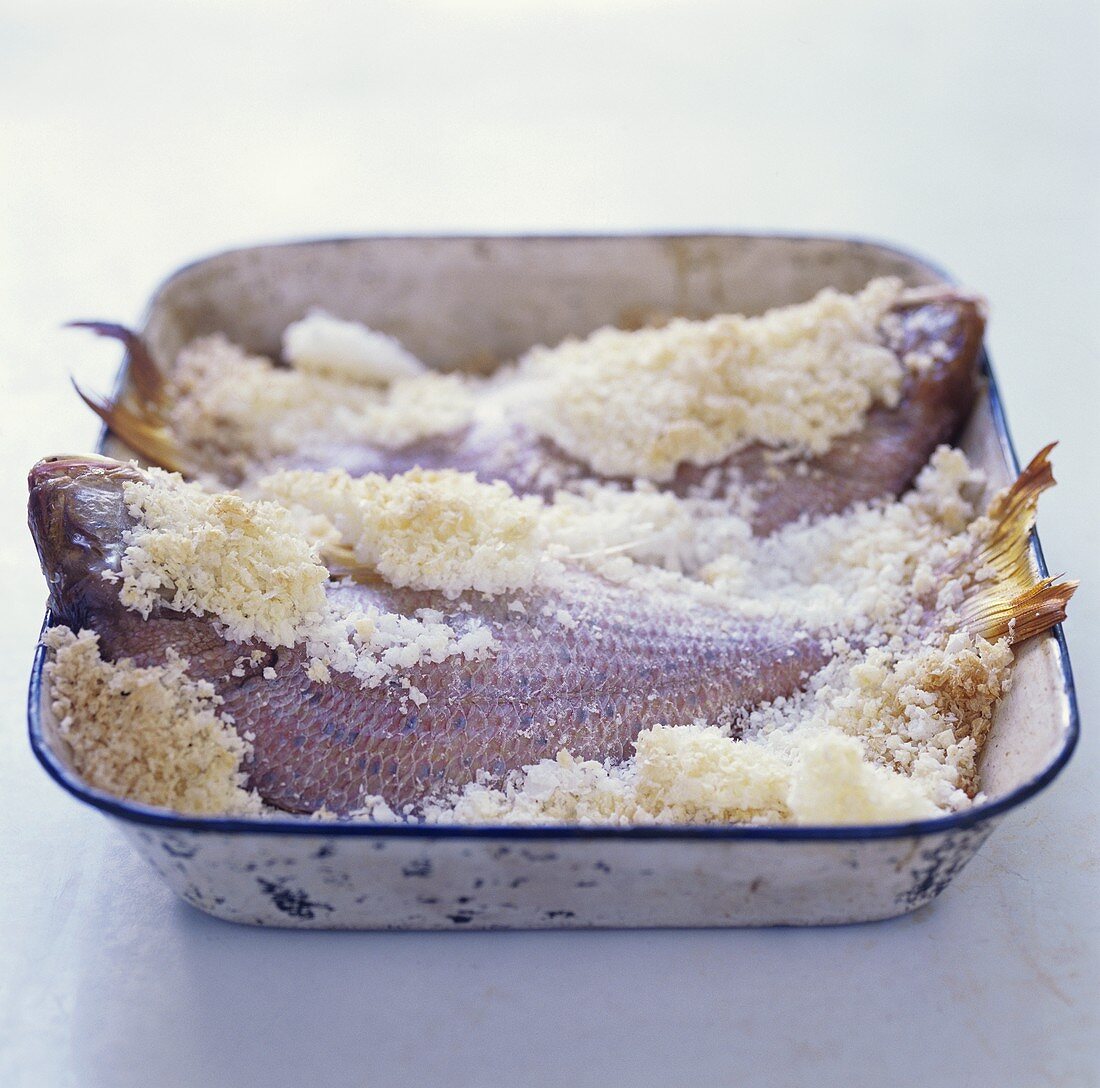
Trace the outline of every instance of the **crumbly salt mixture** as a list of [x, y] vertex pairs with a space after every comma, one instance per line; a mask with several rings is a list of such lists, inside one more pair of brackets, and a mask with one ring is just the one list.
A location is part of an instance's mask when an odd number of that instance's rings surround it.
[[[932, 309], [923, 310], [918, 308], [907, 313], [904, 319], [897, 312], [885, 314], [881, 322], [881, 329], [888, 342], [897, 345], [904, 340], [905, 330], [920, 335], [922, 347], [905, 351], [903, 358], [905, 366], [916, 374], [925, 374], [939, 362], [946, 360], [951, 354], [951, 346], [937, 335], [941, 330], [939, 315]], [[984, 302], [977, 300], [979, 306], [984, 308]]]
[[189, 814], [260, 814], [264, 808], [257, 793], [246, 790], [241, 764], [251, 747], [234, 729], [230, 717], [218, 711], [221, 700], [210, 683], [187, 676], [187, 661], [170, 651], [165, 664], [141, 669], [128, 660], [106, 662], [99, 653], [98, 635], [85, 629], [77, 634], [62, 626], [47, 630], [43, 640], [53, 653], [44, 670], [59, 734], [68, 746], [74, 770], [90, 785], [120, 797]]
[[740, 509], [732, 508], [731, 499], [681, 498], [667, 492], [660, 492], [647, 480], [636, 480], [631, 487], [588, 480], [569, 490], [558, 490], [543, 511], [542, 522], [551, 554], [589, 567], [617, 582], [629, 576], [639, 564], [690, 575], [717, 557], [745, 550], [751, 539], [751, 499], [745, 495]]
[[424, 374], [427, 368], [396, 339], [357, 322], [338, 318], [319, 308], [314, 308], [302, 319], [286, 328], [282, 337], [283, 356], [297, 371], [350, 382], [384, 385]]
[[530, 426], [603, 475], [668, 480], [680, 463], [713, 464], [753, 441], [803, 454], [821, 454], [836, 437], [857, 431], [872, 404], [897, 405], [905, 369], [883, 340], [879, 324], [902, 292], [899, 279], [876, 279], [855, 296], [827, 289], [807, 303], [775, 309], [759, 317], [721, 316], [705, 321], [676, 320], [661, 328], [632, 331], [605, 328], [580, 341], [569, 340], [553, 348], [535, 348], [519, 364], [517, 390], [510, 396]]
[[763, 735], [788, 735], [822, 726], [859, 738], [868, 759], [910, 777], [938, 807], [948, 810], [964, 807], [977, 787], [977, 759], [991, 724], [994, 707], [1008, 690], [1013, 655], [1006, 639], [992, 642], [957, 632], [945, 637], [938, 633], [917, 645], [873, 647], [862, 654], [842, 653], [816, 676], [807, 692], [772, 706], [759, 708], [748, 717], [748, 726]]
[[836, 437], [856, 431], [872, 404], [896, 405], [905, 371], [928, 366], [937, 347], [901, 362], [883, 340], [883, 326], [902, 290], [899, 280], [882, 278], [852, 296], [827, 289], [808, 302], [773, 310], [759, 317], [720, 316], [707, 321], [676, 320], [662, 327], [629, 331], [607, 328], [551, 348], [537, 348], [490, 380], [428, 370], [397, 341], [359, 324], [314, 311], [283, 333], [288, 368], [247, 353], [219, 334], [195, 340], [180, 353], [169, 381], [165, 423], [182, 447], [192, 452], [197, 469], [245, 480], [284, 453], [330, 461], [333, 445], [397, 448], [478, 425], [509, 422], [549, 438], [602, 475], [667, 480], [680, 463], [712, 464], [754, 441], [777, 448], [785, 457], [824, 452]]
[[427, 371], [401, 374], [390, 365], [385, 384], [379, 384], [379, 367], [369, 372], [365, 363], [330, 354], [306, 354], [307, 366], [300, 355], [294, 367], [277, 367], [266, 357], [250, 355], [221, 335], [199, 338], [182, 349], [170, 377], [166, 413], [168, 425], [184, 447], [210, 459], [210, 468], [224, 472], [227, 467], [243, 476], [254, 470], [256, 465], [290, 452], [308, 452], [312, 445], [322, 447], [335, 441], [362, 442], [392, 448], [461, 429], [472, 417], [473, 401], [467, 382], [459, 376]]
[[945, 621], [944, 609], [958, 602], [959, 582], [944, 581], [939, 573], [971, 545], [967, 529], [977, 515], [976, 500], [981, 496], [985, 481], [958, 450], [942, 447], [936, 451], [911, 488], [900, 500], [859, 504], [846, 512], [809, 522], [799, 520], [762, 539], [748, 536], [743, 547], [729, 550], [700, 569], [699, 577], [715, 588], [738, 613], [764, 618], [782, 617], [813, 630], [863, 633], [873, 630], [895, 636], [921, 618], [928, 607], [935, 607]]
[[724, 729], [714, 725], [697, 724], [677, 727], [657, 726], [638, 734], [634, 757], [618, 765], [576, 760], [566, 751], [510, 777], [501, 789], [474, 783], [448, 803], [430, 805], [425, 813], [426, 823], [482, 823], [533, 824], [565, 821], [589, 825], [748, 823], [832, 824], [903, 821], [936, 815], [938, 810], [915, 782], [866, 760], [858, 741], [836, 732], [802, 734], [788, 750], [775, 749], [767, 742], [734, 741]]
[[574, 492], [559, 492], [542, 516], [551, 553], [567, 561], [588, 567], [610, 581], [632, 586], [640, 592], [658, 588], [690, 596], [701, 604], [724, 606], [741, 617], [782, 620], [813, 631], [848, 634], [887, 629], [922, 616], [927, 606], [947, 607], [960, 590], [957, 582], [943, 582], [938, 572], [970, 545], [966, 530], [974, 518], [985, 479], [971, 468], [961, 451], [940, 447], [902, 500], [860, 504], [839, 515], [793, 523], [765, 538], [754, 537], [747, 514], [730, 513], [728, 500], [677, 497], [640, 482], [632, 492], [611, 484], [589, 484]]
[[[350, 643], [343, 638], [334, 646], [330, 637], [326, 645], [313, 638], [308, 643], [310, 652], [316, 654], [311, 678], [325, 680], [328, 666], [357, 676], [366, 687], [374, 687], [420, 664], [440, 662], [451, 656], [461, 656], [468, 660], [480, 660], [494, 653], [500, 646], [488, 627], [474, 621], [461, 634], [444, 621], [443, 613], [426, 608], [419, 609], [409, 617], [372, 607], [347, 611], [341, 618], [351, 632]], [[421, 704], [423, 697], [417, 690], [406, 686], [413, 703]]]
[[120, 601], [146, 618], [159, 602], [175, 611], [214, 615], [228, 637], [241, 642], [256, 638], [274, 647], [291, 646], [302, 640], [306, 630], [321, 623], [327, 612], [326, 586], [329, 576], [314, 547], [299, 534], [291, 514], [275, 503], [253, 503], [234, 493], [210, 493], [163, 470], [150, 469], [146, 478], [125, 483], [123, 493], [127, 508], [136, 524], [122, 535], [127, 546], [120, 563]]
[[320, 558], [318, 543], [305, 535], [292, 512], [275, 502], [247, 500], [235, 493], [210, 493], [163, 470], [149, 470], [147, 478], [126, 483], [123, 496], [136, 525], [124, 534], [126, 548], [120, 563], [120, 601], [146, 617], [157, 603], [172, 610], [213, 617], [225, 638], [242, 642], [255, 639], [273, 647], [306, 644], [310, 678], [323, 683], [336, 671], [353, 675], [366, 687], [376, 686], [423, 661], [437, 662], [457, 653], [471, 660], [492, 653], [497, 645], [488, 629], [473, 621], [459, 634], [436, 613], [408, 616], [346, 606], [341, 595], [329, 593], [330, 572]]
[[284, 471], [263, 479], [259, 485], [261, 493], [305, 514], [322, 517], [322, 534], [332, 551], [333, 534], [350, 552], [355, 563], [378, 574], [394, 587], [438, 591], [451, 600], [470, 590], [491, 595], [531, 587], [544, 560], [543, 503], [535, 497], [518, 498], [505, 482], [482, 483], [471, 473], [415, 469], [389, 478], [374, 473], [354, 479], [341, 469], [326, 472]]
[[[251, 484], [258, 495], [286, 506], [304, 537], [314, 542], [332, 565], [379, 576], [394, 587], [438, 591], [452, 601], [471, 591], [492, 596], [551, 584], [566, 564], [589, 567], [612, 581], [625, 581], [651, 568], [689, 576], [715, 558], [745, 547], [753, 534], [747, 516], [752, 500], [744, 499], [744, 515], [731, 511], [730, 500], [682, 498], [657, 491], [649, 481], [637, 480], [632, 486], [584, 480], [572, 490], [558, 490], [549, 502], [537, 496], [517, 496], [504, 481], [480, 482], [473, 473], [415, 469], [387, 478], [376, 473], [354, 478], [342, 470], [282, 470]], [[676, 578], [670, 584], [681, 591], [708, 594], [707, 587]]]
[[[315, 541], [330, 561], [374, 573], [395, 587], [440, 591], [452, 601], [468, 591], [494, 595], [551, 584], [565, 564], [587, 566], [611, 580], [624, 581], [652, 567], [677, 574], [692, 575], [711, 560], [749, 547], [753, 536], [747, 517], [731, 511], [729, 500], [679, 498], [656, 490], [649, 481], [637, 480], [631, 489], [619, 484], [586, 481], [571, 491], [558, 490], [549, 503], [536, 496], [517, 496], [504, 481], [481, 482], [470, 472], [414, 469], [388, 478], [374, 473], [354, 478], [341, 469], [325, 471], [285, 470], [257, 481], [258, 493], [287, 507], [305, 536]], [[707, 594], [706, 587], [675, 578], [669, 583], [679, 591]]]

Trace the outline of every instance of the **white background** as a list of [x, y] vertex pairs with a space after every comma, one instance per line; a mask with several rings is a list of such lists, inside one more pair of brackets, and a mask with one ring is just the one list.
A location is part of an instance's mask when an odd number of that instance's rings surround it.
[[[1097, 1085], [1098, 1016], [1097, 681], [1097, 439], [1100, 432], [1097, 262], [1100, 256], [1100, 8], [1085, 2], [759, 3], [282, 3], [275, 0], [125, 4], [0, 3], [0, 439], [3, 456], [3, 727], [0, 731], [0, 1083], [13, 1086], [518, 1085], [990, 1086]], [[39, 455], [90, 449], [97, 427], [67, 386], [70, 372], [107, 389], [117, 352], [58, 325], [77, 316], [136, 320], [153, 285], [181, 262], [218, 248], [288, 237], [394, 230], [664, 229], [709, 227], [854, 232], [894, 241], [932, 256], [992, 300], [990, 344], [1022, 455], [1057, 437], [1058, 490], [1045, 501], [1041, 522], [1051, 567], [1085, 579], [1068, 626], [1087, 731], [1075, 760], [1056, 785], [1008, 821], [938, 903], [898, 922], [830, 930], [390, 935], [257, 932], [211, 920], [176, 902], [102, 818], [64, 795], [34, 764], [24, 739], [23, 692], [45, 593], [23, 523], [24, 472]]]

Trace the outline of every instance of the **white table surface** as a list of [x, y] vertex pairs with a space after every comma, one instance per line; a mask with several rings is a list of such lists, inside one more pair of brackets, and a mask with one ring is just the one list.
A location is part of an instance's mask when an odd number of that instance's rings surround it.
[[[1100, 10], [1093, 3], [717, 3], [565, 2], [294, 5], [270, 0], [60, 4], [0, 2], [0, 353], [3, 473], [3, 728], [0, 732], [0, 1085], [37, 1086], [544, 1085], [1064, 1086], [1097, 1085], [1098, 989], [1097, 709], [1097, 457], [1100, 354], [1096, 265], [1100, 248]], [[669, 229], [697, 227], [853, 232], [892, 240], [931, 255], [992, 300], [990, 345], [1023, 454], [1056, 437], [1058, 490], [1044, 501], [1041, 522], [1051, 567], [1085, 579], [1067, 626], [1087, 730], [1075, 759], [1055, 786], [1010, 818], [939, 902], [897, 922], [829, 930], [381, 935], [254, 931], [214, 921], [177, 902], [102, 818], [64, 795], [34, 764], [24, 737], [23, 691], [45, 593], [23, 523], [24, 472], [38, 455], [90, 449], [97, 427], [67, 386], [70, 371], [105, 389], [116, 352], [58, 324], [75, 316], [136, 320], [152, 286], [180, 262], [222, 247], [288, 237], [409, 229]]]

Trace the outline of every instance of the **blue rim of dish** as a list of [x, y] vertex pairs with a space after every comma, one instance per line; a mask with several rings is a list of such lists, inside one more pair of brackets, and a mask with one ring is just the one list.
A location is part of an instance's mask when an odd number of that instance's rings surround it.
[[[658, 839], [681, 840], [844, 841], [925, 836], [972, 828], [997, 817], [1030, 799], [1053, 781], [1071, 758], [1080, 735], [1079, 711], [1067, 644], [1061, 624], [1050, 630], [1055, 641], [1069, 718], [1061, 748], [1043, 771], [1004, 796], [957, 813], [900, 824], [819, 826], [678, 825], [609, 827], [562, 824], [529, 826], [495, 825], [445, 825], [318, 822], [305, 817], [251, 817], [189, 816], [120, 799], [85, 784], [59, 760], [46, 741], [41, 713], [46, 649], [39, 641], [33, 660], [28, 695], [29, 742], [37, 759], [58, 784], [82, 802], [128, 822], [167, 831], [331, 837], [388, 837], [533, 840], [558, 839]], [[919, 264], [946, 283], [955, 282], [941, 267], [909, 251], [871, 239], [841, 236], [709, 231], [650, 234], [466, 235], [374, 235], [371, 239], [405, 240], [514, 238], [568, 240], [634, 237], [690, 240], [724, 236], [843, 242], [888, 252]], [[1004, 405], [988, 354], [982, 347], [981, 365], [995, 432], [1010, 468], [1018, 475], [1021, 465], [1009, 431]], [[250, 249], [364, 241], [364, 236], [284, 242]], [[227, 253], [221, 253], [186, 264], [164, 281], [153, 295], [153, 304], [167, 285], [185, 272]], [[1032, 548], [1041, 576], [1049, 574], [1037, 532], [1032, 532]], [[125, 381], [130, 361], [125, 357], [115, 384], [116, 395]], [[96, 448], [101, 452], [108, 433], [104, 427]], [[49, 628], [52, 616], [47, 609], [42, 630]]]

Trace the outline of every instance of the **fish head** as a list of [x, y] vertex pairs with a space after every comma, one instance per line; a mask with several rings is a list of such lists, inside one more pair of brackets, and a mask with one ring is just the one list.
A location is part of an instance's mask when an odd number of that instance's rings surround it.
[[111, 583], [112, 575], [118, 574], [126, 545], [125, 534], [135, 523], [127, 508], [124, 493], [125, 484], [144, 478], [139, 467], [95, 455], [51, 456], [36, 463], [28, 475], [29, 499], [28, 522], [50, 592], [50, 607], [58, 620], [78, 629], [92, 611], [119, 607], [117, 587]]

